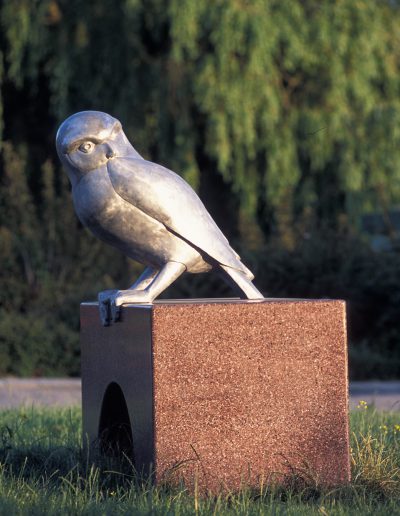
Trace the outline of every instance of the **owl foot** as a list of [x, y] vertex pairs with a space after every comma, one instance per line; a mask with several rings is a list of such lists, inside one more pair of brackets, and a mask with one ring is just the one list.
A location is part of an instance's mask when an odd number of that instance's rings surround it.
[[107, 290], [99, 293], [98, 297], [100, 317], [103, 326], [109, 326], [111, 323], [116, 322], [120, 319], [122, 305], [133, 303], [148, 304], [152, 302], [154, 298], [150, 294], [147, 290]]
[[153, 301], [154, 297], [146, 290], [119, 290], [110, 302], [111, 321], [116, 322], [120, 319], [122, 304], [149, 304]]
[[149, 304], [175, 280], [186, 270], [186, 266], [182, 263], [170, 261], [166, 263], [160, 271], [155, 271], [150, 268], [146, 269], [144, 275], [139, 279], [139, 283], [144, 285], [147, 284], [146, 288], [141, 289], [137, 288], [126, 290], [110, 290], [102, 292], [98, 294], [100, 316], [103, 325], [108, 326], [113, 322], [117, 322], [120, 318], [122, 304]]

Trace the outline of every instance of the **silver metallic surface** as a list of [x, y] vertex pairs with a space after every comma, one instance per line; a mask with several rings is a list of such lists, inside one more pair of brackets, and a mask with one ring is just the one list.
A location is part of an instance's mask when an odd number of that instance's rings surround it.
[[197, 273], [213, 270], [221, 273], [225, 280], [238, 289], [242, 297], [253, 299], [263, 299], [262, 295], [251, 282], [254, 276], [242, 262], [214, 221], [195, 192], [180, 176], [161, 166], [143, 159], [129, 142], [122, 129], [120, 122], [108, 114], [95, 111], [85, 111], [74, 114], [62, 123], [56, 137], [57, 152], [71, 182], [73, 200], [76, 212], [83, 225], [89, 228], [98, 238], [115, 247], [131, 258], [147, 266], [140, 278], [127, 290], [110, 290], [99, 293], [100, 312], [103, 325], [118, 320], [121, 305], [129, 303], [150, 303], [176, 279], [184, 272]]

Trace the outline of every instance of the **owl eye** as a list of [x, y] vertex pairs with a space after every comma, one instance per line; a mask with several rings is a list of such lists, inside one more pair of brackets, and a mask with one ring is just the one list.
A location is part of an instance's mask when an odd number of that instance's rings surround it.
[[79, 150], [84, 153], [91, 153], [94, 148], [95, 144], [92, 142], [84, 142], [79, 146]]

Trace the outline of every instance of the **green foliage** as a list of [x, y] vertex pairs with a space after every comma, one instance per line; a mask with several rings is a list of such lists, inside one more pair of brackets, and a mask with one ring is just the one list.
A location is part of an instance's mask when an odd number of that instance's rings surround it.
[[[57, 126], [65, 116], [82, 109], [105, 110], [120, 118], [128, 135], [141, 154], [175, 169], [195, 187], [226, 235], [254, 250], [260, 261], [257, 283], [268, 292], [294, 291], [290, 295], [345, 295], [362, 314], [372, 310], [371, 299], [384, 297], [384, 289], [377, 281], [390, 275], [392, 288], [398, 277], [391, 259], [371, 257], [374, 268], [363, 260], [355, 285], [351, 286], [346, 254], [328, 282], [322, 266], [303, 257], [301, 233], [349, 228], [357, 234], [362, 213], [377, 211], [384, 214], [400, 201], [400, 33], [400, 9], [397, 2], [360, 0], [250, 0], [197, 1], [193, 0], [92, 0], [9, 0], [0, 3], [0, 143], [2, 151], [0, 177], [0, 254], [1, 264], [0, 312], [1, 374], [78, 373], [77, 303], [108, 287], [129, 285], [137, 268], [81, 230], [73, 212], [67, 183], [55, 156], [54, 139]], [[386, 365], [399, 333], [393, 327], [396, 297], [390, 293], [387, 316], [378, 306], [378, 316], [366, 321], [364, 336], [358, 335], [358, 347], [376, 355], [378, 348], [386, 350]], [[221, 284], [193, 277], [170, 292], [227, 294]], [[262, 259], [264, 246], [270, 246], [270, 237], [292, 275], [285, 287], [278, 283], [290, 274], [282, 270], [281, 280], [271, 274], [277, 263]], [[382, 373], [387, 365], [370, 370], [370, 374], [399, 374], [393, 362], [389, 373]], [[367, 290], [367, 306], [362, 299]], [[320, 281], [319, 289], [310, 286]], [[54, 350], [51, 359], [46, 350]]]
[[37, 514], [127, 514], [233, 515], [273, 514], [278, 515], [387, 515], [398, 514], [400, 510], [400, 421], [398, 413], [378, 413], [364, 405], [351, 414], [351, 431], [352, 481], [350, 486], [329, 489], [323, 488], [309, 479], [298, 479], [286, 487], [264, 486], [255, 492], [250, 490], [210, 497], [191, 495], [183, 489], [153, 486], [148, 482], [138, 483], [132, 470], [110, 469], [104, 466], [95, 467], [88, 464], [80, 449], [81, 429], [80, 412], [76, 409], [21, 409], [0, 412], [0, 513], [28, 515]]
[[[221, 175], [239, 197], [242, 210], [255, 217], [260, 206], [266, 202], [272, 211], [278, 227], [283, 223], [281, 209], [290, 209], [289, 221], [297, 220], [306, 210], [330, 218], [342, 213], [352, 216], [364, 210], [399, 202], [400, 180], [397, 164], [400, 156], [400, 81], [398, 77], [400, 38], [397, 30], [400, 14], [397, 4], [392, 2], [348, 1], [299, 2], [270, 0], [202, 2], [153, 0], [149, 2], [117, 0], [87, 3], [80, 0], [34, 2], [13, 0], [2, 4], [1, 15], [6, 91], [24, 90], [39, 107], [47, 100], [46, 113], [37, 112], [37, 118], [51, 116], [54, 123], [76, 109], [97, 108], [107, 110], [120, 117], [140, 151], [157, 158], [178, 170], [194, 184], [200, 184], [205, 160], [215, 173]], [[19, 135], [10, 128], [7, 133], [13, 138]], [[25, 115], [14, 108], [18, 118]]]

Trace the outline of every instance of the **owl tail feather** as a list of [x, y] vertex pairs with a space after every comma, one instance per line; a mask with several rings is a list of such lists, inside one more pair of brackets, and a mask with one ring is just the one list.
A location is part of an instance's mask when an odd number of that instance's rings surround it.
[[225, 273], [223, 274], [224, 280], [230, 284], [235, 290], [240, 290], [240, 298], [255, 299], [265, 299], [261, 292], [257, 289], [251, 281], [246, 273], [225, 265], [219, 264]]

